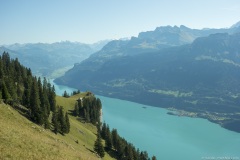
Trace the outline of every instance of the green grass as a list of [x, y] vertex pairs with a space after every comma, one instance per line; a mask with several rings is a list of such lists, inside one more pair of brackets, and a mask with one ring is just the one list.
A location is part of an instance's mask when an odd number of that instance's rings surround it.
[[[69, 160], [91, 160], [100, 159], [93, 151], [94, 142], [96, 138], [96, 127], [91, 124], [86, 123], [82, 123], [78, 121], [76, 117], [69, 115], [71, 126], [70, 133], [64, 136], [58, 134], [54, 134], [51, 130], [46, 130], [40, 126], [36, 125], [20, 114], [14, 109], [10, 106], [4, 104], [0, 104], [0, 146], [0, 159], [14, 159], [25, 159], [35, 159], [40, 160], [45, 159], [49, 160], [53, 159], [62, 160], [68, 159]], [[83, 94], [77, 95], [69, 98], [57, 97], [57, 104], [63, 106], [66, 111], [72, 110], [74, 106], [77, 97], [85, 96], [87, 94]], [[113, 160], [106, 152], [104, 160]]]

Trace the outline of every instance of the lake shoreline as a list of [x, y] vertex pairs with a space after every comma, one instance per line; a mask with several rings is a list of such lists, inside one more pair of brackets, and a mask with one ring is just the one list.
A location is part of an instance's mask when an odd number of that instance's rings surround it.
[[171, 115], [185, 117], [197, 118], [200, 118], [205, 119], [213, 123], [220, 125], [221, 127], [234, 132], [239, 133], [240, 133], [240, 129], [238, 126], [240, 123], [240, 121], [236, 120], [235, 122], [234, 118], [235, 116], [239, 116], [239, 114], [237, 113], [226, 113], [206, 112], [197, 112], [191, 108], [190, 109], [186, 107], [168, 107], [164, 107], [160, 105], [156, 105], [155, 103], [150, 103], [144, 100], [132, 98], [130, 98], [123, 96], [117, 96], [110, 94], [105, 94], [104, 92], [92, 91], [98, 95], [107, 97], [114, 98], [127, 101], [138, 103], [143, 105], [147, 105], [153, 107], [159, 108], [166, 109], [170, 112], [175, 112]]
[[[109, 96], [103, 96], [92, 90], [95, 94], [95, 96], [101, 99], [102, 103], [103, 120], [112, 128], [116, 128], [121, 136], [123, 137], [140, 149], [145, 150], [151, 155], [156, 155], [158, 159], [199, 159], [206, 155], [215, 156], [213, 155], [224, 156], [236, 156], [240, 157], [238, 147], [239, 149], [240, 134], [224, 129], [215, 123], [212, 123], [205, 119], [201, 118], [190, 118], [186, 115], [178, 116], [179, 115], [170, 116], [167, 112], [172, 112], [177, 113], [177, 111], [170, 110], [170, 108], [164, 108], [148, 105], [127, 100], [123, 100], [116, 97], [112, 98]], [[71, 88], [67, 86], [55, 84], [56, 93], [61, 96], [65, 89], [69, 94], [77, 89]], [[81, 89], [82, 93], [84, 90], [82, 87]], [[170, 154], [173, 152], [174, 150], [174, 154]]]
[[[159, 105], [155, 102], [144, 99], [135, 98], [134, 96], [131, 97], [119, 94], [116, 94], [106, 93], [97, 89], [92, 89], [91, 91], [95, 94], [101, 96], [105, 96], [111, 98], [115, 98], [120, 100], [124, 100], [150, 106], [153, 107], [161, 108], [169, 110], [170, 115], [178, 116], [195, 118], [199, 118], [206, 119], [211, 122], [217, 124], [226, 129], [235, 132], [240, 133], [240, 128], [238, 127], [237, 127], [240, 122], [239, 120], [235, 120], [234, 117], [240, 115], [237, 113], [222, 113], [206, 112], [200, 111], [202, 112], [196, 112], [196, 109], [184, 107], [182, 106], [174, 107], [176, 106], [168, 106], [164, 107], [161, 105]], [[59, 82], [54, 80], [52, 81], [58, 85], [64, 85], [66, 84], [57, 83]], [[70, 85], [66, 85], [74, 88], [76, 87], [71, 85]]]

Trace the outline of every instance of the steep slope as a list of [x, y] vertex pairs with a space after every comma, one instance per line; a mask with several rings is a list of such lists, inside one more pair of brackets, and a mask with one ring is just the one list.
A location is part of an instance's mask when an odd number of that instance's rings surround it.
[[172, 108], [175, 110], [183, 110], [189, 112], [184, 114], [194, 116], [207, 118], [233, 130], [240, 130], [231, 124], [240, 123], [240, 92], [239, 94], [240, 86], [240, 60], [239, 56], [240, 52], [240, 33], [231, 35], [225, 33], [223, 34], [216, 34], [201, 38], [196, 39], [191, 45], [169, 48], [154, 52], [144, 53], [133, 56], [124, 56], [117, 58], [112, 58], [107, 61], [97, 68], [90, 70], [94, 63], [90, 65], [90, 69], [80, 65], [66, 73], [65, 76], [57, 80], [57, 82], [79, 88], [91, 88], [95, 93], [134, 101], [161, 107]]
[[[33, 123], [24, 117], [18, 112], [10, 106], [4, 104], [0, 104], [0, 122], [1, 126], [0, 135], [0, 159], [60, 159], [58, 160], [72, 159], [74, 160], [79, 159], [90, 160], [99, 159], [93, 151], [94, 142], [96, 138], [96, 129], [93, 125], [82, 123], [72, 116], [70, 116], [71, 129], [69, 134], [63, 136], [59, 134], [57, 135], [52, 132], [53, 131], [46, 130], [39, 126]], [[62, 97], [57, 97], [57, 104], [64, 106], [65, 110], [69, 112], [73, 108], [76, 98], [71, 98], [67, 99]], [[107, 153], [104, 158], [105, 160], [112, 159]]]

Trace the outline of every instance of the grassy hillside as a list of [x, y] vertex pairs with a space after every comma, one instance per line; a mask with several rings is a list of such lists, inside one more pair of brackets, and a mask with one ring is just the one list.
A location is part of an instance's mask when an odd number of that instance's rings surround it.
[[[0, 146], [0, 159], [56, 159], [61, 160], [70, 159], [77, 160], [75, 159], [90, 160], [99, 159], [97, 155], [93, 152], [93, 148], [94, 142], [96, 138], [96, 127], [90, 124], [84, 123], [79, 122], [74, 116], [69, 115], [71, 126], [70, 133], [64, 136], [59, 134], [55, 134], [49, 130], [46, 130], [39, 126], [33, 123], [24, 117], [14, 109], [10, 106], [4, 104], [0, 104]], [[75, 103], [76, 98], [80, 96], [85, 96], [85, 93], [80, 95], [74, 96], [69, 98], [57, 97], [57, 104], [63, 106], [65, 110], [70, 113], [69, 110], [72, 110]], [[106, 153], [104, 159], [107, 160], [113, 159]]]

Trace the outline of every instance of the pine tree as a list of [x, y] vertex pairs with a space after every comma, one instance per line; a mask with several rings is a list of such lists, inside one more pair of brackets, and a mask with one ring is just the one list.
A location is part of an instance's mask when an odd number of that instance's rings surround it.
[[[32, 85], [32, 79], [31, 75], [28, 75], [25, 80], [24, 83], [24, 93], [22, 99], [24, 107], [25, 106], [29, 108], [30, 108], [30, 100]], [[28, 74], [30, 74], [29, 72]]]
[[68, 98], [70, 97], [66, 90], [65, 90], [63, 94], [63, 97]]
[[74, 114], [75, 116], [79, 116], [79, 111], [78, 102], [75, 103]]
[[9, 78], [14, 76], [12, 75], [10, 75], [10, 76], [5, 82], [6, 86], [11, 98], [9, 99], [11, 102], [12, 104], [13, 100], [17, 100], [17, 90], [16, 85], [12, 78]]
[[1, 80], [4, 76], [3, 67], [3, 62], [1, 58], [1, 55], [0, 57], [0, 78]]
[[120, 138], [118, 138], [117, 141], [116, 149], [118, 153], [118, 155], [120, 158], [121, 159], [125, 158], [124, 157], [124, 153], [125, 145], [124, 141]]
[[101, 137], [106, 140], [106, 131], [107, 127], [105, 122], [104, 122], [101, 129]]
[[142, 151], [140, 154], [140, 160], [148, 160], [148, 153], [146, 151]]
[[18, 82], [17, 87], [17, 99], [19, 103], [22, 102], [23, 91], [22, 91], [20, 86]]
[[97, 137], [97, 138], [94, 145], [94, 151], [96, 151], [98, 155], [102, 158], [103, 158], [105, 154], [103, 144], [102, 146], [102, 142], [101, 137], [99, 131]]
[[70, 123], [67, 111], [65, 114], [66, 128], [66, 133], [69, 133], [70, 131]]
[[113, 129], [111, 133], [112, 135], [112, 143], [114, 148], [117, 149], [117, 145], [119, 137], [118, 136], [117, 130], [115, 129]]
[[46, 112], [49, 117], [50, 111], [50, 105], [48, 97], [48, 93], [47, 89], [45, 85], [43, 85], [42, 94], [43, 92], [42, 101], [42, 102], [46, 111]]
[[46, 129], [50, 129], [50, 123], [47, 116], [44, 120], [44, 128]]
[[63, 108], [64, 107], [60, 106], [58, 112], [58, 119], [60, 126], [60, 130], [61, 134], [65, 135], [63, 134], [67, 133], [67, 127], [65, 118], [63, 110]]
[[33, 81], [32, 87], [31, 89], [30, 106], [30, 117], [33, 121], [34, 122], [41, 125], [42, 123], [43, 125], [43, 118], [42, 113], [40, 109], [40, 104], [39, 93], [37, 83], [36, 76]]
[[157, 160], [156, 156], [154, 156], [153, 155], [152, 160]]
[[56, 98], [55, 100], [56, 95], [55, 92], [55, 88], [53, 84], [52, 88], [50, 83], [49, 82], [47, 86], [48, 90], [48, 98], [50, 106], [51, 111], [54, 111], [56, 108]]
[[57, 111], [54, 111], [52, 116], [52, 120], [53, 130], [56, 135], [59, 131], [60, 129], [60, 127], [58, 119], [58, 115]]
[[[18, 59], [11, 59], [8, 53], [4, 52], [2, 56], [0, 56], [0, 98], [4, 100], [4, 102], [8, 103], [12, 105], [20, 104], [24, 106], [28, 109], [28, 115], [31, 120], [36, 123], [42, 125], [46, 128], [50, 128], [49, 118], [50, 110], [56, 113], [56, 106], [55, 95], [56, 97], [54, 86], [52, 87], [50, 83], [48, 83], [45, 77], [42, 84], [41, 78], [33, 77], [32, 73], [30, 68], [26, 68], [19, 63]], [[56, 120], [57, 124], [60, 122]], [[51, 109], [50, 107], [51, 104]], [[58, 133], [58, 128], [57, 131]]]
[[78, 110], [79, 114], [77, 115], [82, 116], [83, 116], [83, 114], [84, 110], [83, 112], [82, 100], [80, 98], [77, 100], [78, 106], [79, 112]]
[[2, 81], [2, 86], [1, 84], [2, 90], [2, 99], [7, 103], [8, 103], [11, 97], [6, 86], [4, 81]]
[[124, 152], [124, 156], [126, 160], [133, 160], [134, 159], [132, 150], [132, 146], [128, 144], [125, 146]]
[[108, 125], [107, 124], [106, 131], [105, 139], [106, 143], [106, 148], [110, 149], [108, 150], [112, 149], [112, 136]]

